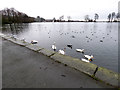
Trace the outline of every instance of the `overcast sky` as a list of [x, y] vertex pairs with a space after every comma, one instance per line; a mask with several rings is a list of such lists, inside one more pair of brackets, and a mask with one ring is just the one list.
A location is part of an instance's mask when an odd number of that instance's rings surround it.
[[112, 12], [118, 12], [118, 1], [120, 0], [1, 0], [0, 3], [0, 10], [5, 8], [7, 7], [9, 8], [13, 7], [19, 11], [23, 12], [30, 16], [34, 17], [38, 16], [42, 17], [46, 19], [50, 19], [54, 17], [57, 19], [61, 16], [64, 15], [65, 17], [70, 16], [73, 18], [71, 19], [84, 19], [84, 17], [86, 14], [90, 15], [91, 18], [93, 18], [94, 14], [97, 13], [99, 14], [99, 19], [106, 19], [108, 14]]

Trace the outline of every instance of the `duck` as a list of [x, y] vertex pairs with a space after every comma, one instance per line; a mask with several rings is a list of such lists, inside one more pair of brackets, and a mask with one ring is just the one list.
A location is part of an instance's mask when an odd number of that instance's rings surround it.
[[72, 44], [68, 44], [67, 47], [70, 47], [72, 50]]
[[23, 39], [20, 40], [24, 42], [26, 41], [24, 37]]
[[76, 37], [72, 35], [71, 37], [74, 38]]
[[93, 55], [84, 55], [84, 57], [88, 59], [90, 61], [92, 61], [93, 57]]
[[100, 40], [100, 42], [103, 42], [103, 40]]
[[76, 49], [77, 52], [79, 52], [83, 53], [84, 51], [84, 49]]
[[17, 36], [17, 35], [12, 35], [12, 37], [15, 41], [16, 40], [18, 39]]
[[87, 62], [89, 63], [90, 61], [83, 58], [81, 58], [82, 61]]
[[65, 55], [65, 52], [66, 48], [63, 49], [65, 50], [61, 50], [61, 49], [57, 52], [63, 55]]
[[35, 40], [32, 40], [31, 43], [33, 44], [37, 44], [39, 42]]
[[52, 44], [52, 49], [55, 51], [56, 50], [55, 41], [53, 45]]

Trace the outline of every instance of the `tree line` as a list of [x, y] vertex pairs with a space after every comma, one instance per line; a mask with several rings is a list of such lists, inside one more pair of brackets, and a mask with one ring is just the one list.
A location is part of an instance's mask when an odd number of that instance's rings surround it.
[[95, 23], [98, 18], [99, 20], [99, 15], [96, 13], [95, 12], [94, 19], [94, 20], [89, 17], [89, 15], [85, 15], [84, 19], [85, 19], [86, 22], [93, 22], [94, 21]]
[[120, 17], [120, 13], [117, 13], [113, 12], [109, 14], [108, 17], [108, 21], [111, 22], [115, 22], [119, 21]]
[[[46, 20], [43, 18], [39, 16], [36, 17], [38, 18], [31, 17], [24, 13], [20, 12], [13, 8], [8, 9], [10, 8], [6, 8], [0, 11], [0, 15], [2, 15], [2, 24], [6, 24], [19, 23], [24, 23], [39, 22], [44, 22], [44, 21], [48, 22], [46, 21], [50, 22], [48, 21], [53, 22], [51, 21], [58, 22], [65, 22], [64, 17], [64, 15], [60, 16], [59, 19], [55, 19], [55, 16], [54, 18], [50, 20]], [[120, 13], [117, 13], [113, 12], [109, 14], [108, 13], [107, 20], [108, 18], [108, 22], [115, 22], [120, 21]], [[95, 22], [99, 19], [99, 15], [96, 13], [95, 12], [94, 17], [92, 20], [89, 15], [85, 15], [84, 17], [84, 20], [87, 22]], [[71, 16], [67, 16], [68, 20], [68, 22], [74, 21], [72, 19], [71, 21]]]
[[[120, 13], [117, 13], [113, 12], [109, 14], [108, 13], [107, 20], [108, 18], [108, 22], [116, 22], [120, 21]], [[97, 19], [99, 19], [99, 15], [96, 13], [95, 12], [94, 19], [92, 19], [88, 16], [90, 15], [85, 15], [84, 20], [87, 22], [96, 22]]]
[[[6, 24], [19, 23], [28, 23], [35, 22], [39, 19], [37, 19], [33, 17], [31, 17], [24, 13], [20, 12], [13, 8], [8, 9], [10, 8], [6, 8], [0, 11], [0, 15], [2, 15], [2, 24]], [[40, 18], [40, 17], [38, 18], [42, 21], [46, 19], [43, 18]]]
[[[108, 21], [109, 22], [120, 22], [120, 13], [117, 13], [113, 12], [109, 14], [108, 15], [106, 18]], [[94, 16], [94, 18], [90, 18], [90, 16], [89, 15], [85, 15], [84, 17], [84, 21], [81, 21], [77, 20], [77, 22], [96, 22], [99, 18], [99, 14], [95, 13]], [[72, 17], [71, 16], [67, 16], [68, 21], [65, 21], [64, 19], [64, 15], [63, 15], [58, 18], [60, 19], [55, 19], [55, 16], [53, 19], [54, 22], [76, 22], [76, 21], [71, 19]], [[52, 21], [52, 20], [51, 19], [51, 21]]]

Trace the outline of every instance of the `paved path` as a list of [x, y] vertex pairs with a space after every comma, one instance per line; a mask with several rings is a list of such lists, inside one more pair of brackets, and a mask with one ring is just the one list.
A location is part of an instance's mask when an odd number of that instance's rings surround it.
[[111, 86], [105, 84], [100, 82], [93, 79], [87, 75], [80, 72], [62, 64], [56, 62], [48, 57], [43, 55], [43, 54], [35, 52], [24, 47], [17, 45], [6, 40], [2, 40], [2, 67], [3, 65], [2, 72], [2, 87], [5, 88], [111, 88]]

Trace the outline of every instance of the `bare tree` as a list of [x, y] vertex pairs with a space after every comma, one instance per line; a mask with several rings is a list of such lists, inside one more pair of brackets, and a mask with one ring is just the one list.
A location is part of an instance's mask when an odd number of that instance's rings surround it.
[[120, 13], [117, 13], [116, 17], [117, 19], [118, 22], [120, 19]]
[[86, 22], [90, 20], [89, 15], [85, 15], [84, 19], [85, 19]]
[[108, 17], [109, 23], [111, 19], [111, 14], [109, 14]]
[[64, 15], [63, 15], [59, 17], [60, 22], [63, 18], [64, 20]]
[[68, 20], [69, 22], [71, 18], [71, 16], [67, 16]]
[[114, 18], [115, 20], [115, 12], [112, 12], [111, 20], [112, 22]]
[[[34, 22], [35, 20], [35, 18], [33, 17], [31, 17], [24, 13], [20, 12], [13, 8], [8, 9], [10, 8], [6, 8], [2, 10], [0, 10], [0, 11], [2, 15], [2, 23], [5, 24], [10, 24], [14, 23], [12, 24], [21, 23], [25, 23]], [[42, 18], [41, 20], [43, 20]]]
[[95, 23], [96, 21], [99, 17], [99, 16], [96, 12], [94, 18]]
[[55, 16], [53, 19], [53, 22], [57, 21], [56, 20]]

